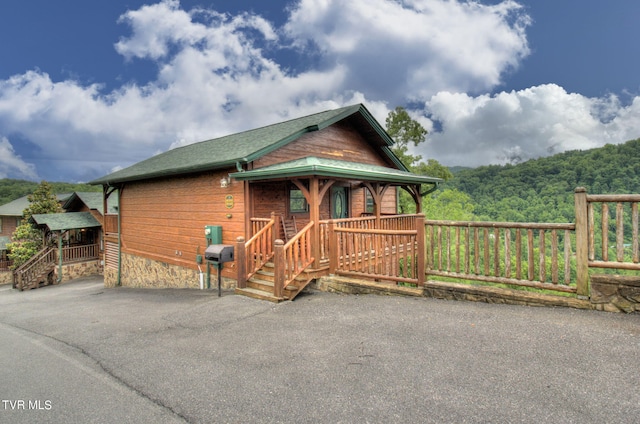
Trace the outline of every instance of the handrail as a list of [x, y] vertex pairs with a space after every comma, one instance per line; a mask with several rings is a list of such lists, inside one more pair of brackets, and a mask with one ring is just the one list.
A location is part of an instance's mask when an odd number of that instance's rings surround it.
[[247, 280], [253, 275], [274, 255], [272, 231], [275, 223], [275, 219], [270, 219], [269, 222], [245, 243], [245, 255], [247, 275]]
[[276, 252], [275, 265], [275, 274], [274, 295], [280, 297], [284, 289], [292, 282], [306, 269], [313, 263], [314, 259], [311, 254], [311, 229], [315, 226], [315, 221], [311, 221], [284, 245], [280, 245], [277, 240], [275, 248]]
[[44, 270], [48, 266], [55, 263], [57, 255], [56, 249], [52, 247], [46, 247], [40, 251], [30, 259], [15, 270], [14, 273], [17, 288], [21, 290], [34, 278]]

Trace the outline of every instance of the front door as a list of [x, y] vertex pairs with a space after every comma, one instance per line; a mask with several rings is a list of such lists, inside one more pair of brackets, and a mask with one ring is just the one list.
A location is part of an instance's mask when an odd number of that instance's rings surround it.
[[340, 219], [348, 217], [348, 187], [331, 187], [331, 219]]

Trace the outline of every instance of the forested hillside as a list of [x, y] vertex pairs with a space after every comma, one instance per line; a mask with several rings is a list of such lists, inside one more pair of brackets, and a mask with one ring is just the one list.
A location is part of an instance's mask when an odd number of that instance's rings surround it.
[[628, 193], [640, 193], [640, 139], [617, 145], [607, 145], [601, 148], [583, 151], [571, 151], [514, 165], [494, 166], [483, 166], [478, 168], [455, 170], [454, 177], [445, 184], [443, 188], [453, 188], [467, 194], [475, 205], [474, 212], [477, 220], [532, 222], [574, 222], [573, 194], [575, 187], [586, 187], [589, 194]]
[[[25, 180], [5, 179], [0, 179], [0, 205], [7, 203], [24, 196], [32, 193], [38, 187], [39, 183]], [[51, 183], [54, 194], [65, 193], [70, 193], [75, 191], [82, 192], [94, 191], [101, 192], [101, 186], [93, 186], [85, 184], [57, 183]]]

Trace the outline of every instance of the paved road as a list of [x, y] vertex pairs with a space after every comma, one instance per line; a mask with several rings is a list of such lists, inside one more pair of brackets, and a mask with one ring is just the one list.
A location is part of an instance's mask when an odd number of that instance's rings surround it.
[[[197, 290], [104, 289], [96, 278], [21, 293], [0, 285], [0, 350], [4, 363], [0, 373], [0, 422], [106, 422], [359, 423], [432, 423], [519, 422], [636, 423], [640, 415], [640, 316], [566, 309], [538, 308], [398, 297], [341, 295], [316, 292], [301, 295], [293, 302], [277, 305], [224, 293], [223, 297]], [[25, 408], [12, 408], [20, 400], [25, 401]]]

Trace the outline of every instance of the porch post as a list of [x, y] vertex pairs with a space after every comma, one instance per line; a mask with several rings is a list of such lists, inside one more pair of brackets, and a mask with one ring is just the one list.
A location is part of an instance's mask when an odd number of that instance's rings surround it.
[[236, 258], [237, 280], [237, 288], [246, 288], [246, 276], [247, 278], [246, 266], [247, 262], [246, 257], [245, 240], [243, 236], [238, 236], [236, 242], [235, 252]]
[[58, 263], [59, 261], [58, 268], [58, 273], [57, 282], [60, 283], [62, 282], [63, 266], [63, 258], [62, 237], [62, 231], [60, 231], [58, 235]]
[[272, 211], [271, 214], [270, 218], [274, 223], [272, 231], [272, 245], [275, 245], [275, 241], [280, 238], [280, 221], [279, 217], [276, 213]]
[[328, 224], [328, 230], [327, 235], [329, 243], [329, 274], [335, 274], [338, 264], [338, 244], [337, 237], [335, 231], [335, 222], [331, 219]]
[[284, 287], [285, 273], [285, 269], [284, 244], [283, 240], [277, 239], [274, 244], [274, 296], [280, 298], [282, 297], [282, 292]]
[[315, 223], [311, 229], [311, 253], [314, 260], [312, 267], [319, 268], [321, 255], [319, 223], [320, 219], [320, 208], [319, 201], [320, 203], [319, 188], [319, 181], [317, 177], [310, 178], [309, 186], [310, 202], [309, 201], [310, 211], [310, 220]]
[[416, 236], [417, 246], [417, 250], [416, 254], [417, 258], [416, 269], [418, 282], [418, 286], [423, 286], [425, 281], [425, 252], [426, 248], [425, 229], [425, 218], [424, 214], [419, 214], [416, 218], [416, 228], [417, 232]]
[[576, 284], [577, 296], [589, 297], [589, 272], [588, 255], [589, 249], [588, 242], [589, 236], [587, 204], [587, 196], [586, 189], [582, 187], [575, 188], [575, 223], [576, 245]]

